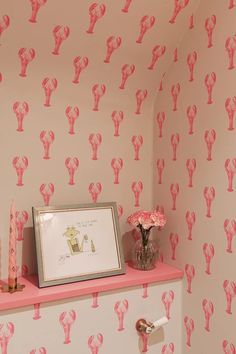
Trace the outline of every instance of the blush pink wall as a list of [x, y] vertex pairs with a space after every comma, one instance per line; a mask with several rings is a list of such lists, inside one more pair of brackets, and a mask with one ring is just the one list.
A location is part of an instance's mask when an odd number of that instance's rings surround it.
[[[153, 1], [103, 1], [97, 4], [90, 1], [79, 1], [61, 2], [58, 8], [58, 1], [34, 0], [14, 3], [2, 0], [0, 14], [0, 80], [1, 152], [0, 156], [1, 210], [0, 234], [1, 238], [0, 277], [7, 277], [7, 263], [9, 212], [11, 200], [15, 198], [19, 224], [18, 260], [19, 274], [35, 271], [35, 260], [31, 214], [31, 207], [47, 204], [60, 205], [99, 201], [116, 201], [119, 209], [122, 234], [127, 230], [126, 217], [137, 208], [150, 208], [153, 202], [152, 183], [153, 145], [153, 102], [161, 86], [162, 80], [171, 63], [174, 51], [191, 22], [192, 15], [199, 1], [181, 2], [181, 8], [173, 0], [168, 3]], [[139, 197], [135, 201], [135, 192]]]
[[[235, 278], [236, 250], [235, 236], [236, 232], [235, 196], [236, 148], [235, 121], [234, 114], [236, 109], [235, 96], [235, 63], [234, 52], [236, 48], [235, 30], [236, 12], [236, 1], [210, 1], [202, 1], [194, 17], [194, 27], [187, 32], [178, 51], [178, 60], [174, 63], [166, 78], [163, 91], [156, 101], [155, 110], [156, 125], [155, 130], [155, 196], [156, 204], [163, 206], [169, 220], [160, 241], [163, 260], [185, 269], [183, 308], [183, 332], [184, 353], [235, 353], [236, 277]], [[158, 122], [165, 115], [161, 135]]]

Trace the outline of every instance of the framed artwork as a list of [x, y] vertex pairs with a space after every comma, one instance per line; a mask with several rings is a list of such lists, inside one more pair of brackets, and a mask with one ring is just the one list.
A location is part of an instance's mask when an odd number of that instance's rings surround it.
[[125, 273], [125, 266], [123, 253], [121, 243], [121, 237], [118, 218], [117, 207], [115, 202], [63, 206], [55, 207], [33, 207], [32, 209], [35, 234], [38, 271], [39, 283], [39, 287], [44, 287], [61, 284], [116, 275]]

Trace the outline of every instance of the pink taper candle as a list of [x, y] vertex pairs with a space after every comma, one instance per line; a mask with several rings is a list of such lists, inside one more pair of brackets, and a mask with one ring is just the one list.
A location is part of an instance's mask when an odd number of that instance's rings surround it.
[[17, 235], [16, 220], [16, 214], [15, 203], [16, 202], [12, 201], [10, 212], [10, 221], [9, 240], [9, 261], [8, 276], [9, 280], [14, 280], [17, 276], [16, 256], [16, 239]]

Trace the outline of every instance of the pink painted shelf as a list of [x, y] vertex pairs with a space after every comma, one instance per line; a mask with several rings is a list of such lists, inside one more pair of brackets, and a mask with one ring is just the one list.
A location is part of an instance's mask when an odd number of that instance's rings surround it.
[[37, 276], [30, 276], [26, 278], [20, 278], [19, 283], [26, 285], [22, 292], [17, 292], [13, 294], [5, 293], [0, 293], [0, 311], [18, 308], [38, 303], [42, 303], [60, 300], [91, 294], [97, 292], [102, 292], [117, 289], [131, 287], [139, 285], [179, 279], [183, 278], [183, 271], [169, 265], [162, 263], [158, 263], [155, 269], [148, 271], [140, 271], [133, 269], [127, 264], [126, 267], [126, 274], [92, 280], [90, 280], [62, 285], [43, 288], [38, 288], [38, 281]]

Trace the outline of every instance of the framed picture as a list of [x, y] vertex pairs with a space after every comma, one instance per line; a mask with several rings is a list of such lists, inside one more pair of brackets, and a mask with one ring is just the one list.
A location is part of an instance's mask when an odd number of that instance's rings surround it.
[[116, 203], [112, 202], [103, 203], [76, 205], [53, 207], [32, 207], [35, 234], [38, 269], [39, 287], [43, 287], [85, 280], [116, 275], [125, 273], [125, 266], [124, 262]]

